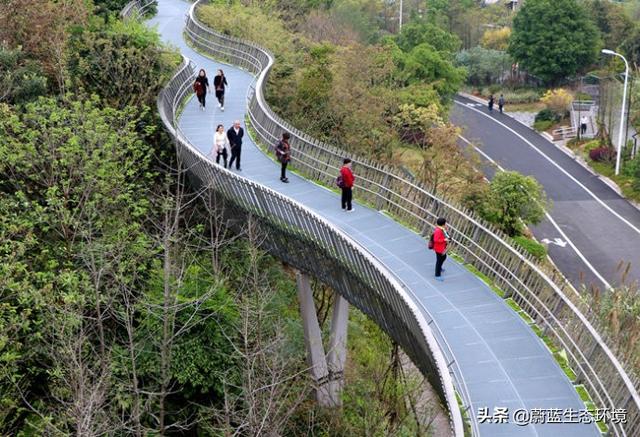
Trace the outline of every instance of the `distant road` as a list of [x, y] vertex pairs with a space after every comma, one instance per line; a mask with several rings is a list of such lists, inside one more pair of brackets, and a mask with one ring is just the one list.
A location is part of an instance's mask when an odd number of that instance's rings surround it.
[[[478, 147], [486, 162], [493, 161], [506, 170], [515, 170], [535, 177], [544, 187], [548, 197], [552, 200], [552, 208], [545, 221], [532, 228], [537, 240], [550, 240], [549, 253], [554, 262], [573, 284], [615, 285], [620, 283], [621, 275], [618, 267], [621, 262], [631, 262], [631, 267], [627, 280], [640, 281], [640, 212], [601, 180], [586, 170], [554, 145], [534, 131], [508, 116], [501, 114], [495, 109], [491, 114], [486, 107], [461, 96], [456, 96], [450, 119], [455, 124], [463, 128], [463, 138]], [[490, 179], [496, 171], [495, 166], [487, 165], [486, 170], [487, 175]]]

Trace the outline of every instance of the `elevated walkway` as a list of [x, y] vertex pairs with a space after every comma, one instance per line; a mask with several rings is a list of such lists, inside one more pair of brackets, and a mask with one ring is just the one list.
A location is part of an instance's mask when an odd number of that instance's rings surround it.
[[[445, 356], [472, 425], [472, 434], [486, 436], [596, 436], [600, 433], [594, 423], [569, 423], [571, 418], [563, 417], [565, 423], [517, 424], [512, 414], [517, 410], [533, 411], [541, 409], [563, 413], [584, 410], [584, 406], [573, 386], [541, 340], [515, 312], [480, 279], [450, 258], [446, 264], [445, 283], [436, 282], [433, 277], [435, 256], [427, 250], [424, 238], [395, 221], [382, 212], [357, 203], [353, 214], [342, 212], [337, 194], [311, 181], [290, 173], [290, 184], [282, 184], [279, 179], [279, 166], [245, 135], [242, 154], [242, 171], [237, 174], [283, 195], [309, 209], [348, 236], [386, 268], [409, 291], [411, 300], [427, 319]], [[229, 81], [223, 113], [217, 106], [214, 95], [209, 95], [206, 112], [200, 111], [196, 98], [190, 98], [179, 117], [179, 127], [184, 138], [201, 153], [210, 156], [215, 126], [222, 123], [227, 130], [235, 119], [240, 119], [247, 132], [244, 122], [247, 111], [247, 94], [252, 92], [254, 77], [246, 71], [214, 61], [194, 51], [183, 39], [185, 16], [192, 4], [179, 0], [160, 0], [157, 15], [148, 22], [156, 26], [163, 40], [176, 47], [195, 64], [195, 69], [205, 68], [211, 80], [217, 69], [223, 68]], [[497, 420], [479, 420], [478, 411], [486, 408], [490, 416], [497, 409], [508, 409], [508, 423], [491, 423]]]

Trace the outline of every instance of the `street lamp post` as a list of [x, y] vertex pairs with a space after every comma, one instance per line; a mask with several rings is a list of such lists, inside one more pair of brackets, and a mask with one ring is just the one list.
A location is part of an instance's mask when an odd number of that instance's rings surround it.
[[400, 33], [402, 29], [403, 11], [403, 0], [400, 0], [400, 4], [399, 19], [399, 31]]
[[623, 94], [620, 125], [618, 140], [618, 147], [616, 159], [615, 175], [619, 174], [621, 158], [623, 137], [624, 126], [625, 116], [625, 109], [627, 88], [628, 80], [629, 66], [626, 58], [622, 55], [612, 50], [607, 49], [603, 49], [601, 53], [608, 55], [620, 57], [624, 61], [625, 65], [625, 77], [623, 90]]

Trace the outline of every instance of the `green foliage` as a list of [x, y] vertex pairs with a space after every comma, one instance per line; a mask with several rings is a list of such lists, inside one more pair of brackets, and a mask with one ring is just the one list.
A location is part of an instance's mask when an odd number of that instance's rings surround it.
[[559, 118], [555, 111], [552, 110], [548, 108], [545, 108], [540, 111], [536, 114], [535, 119], [536, 122], [543, 121], [548, 121], [555, 122], [559, 121]]
[[467, 69], [467, 78], [469, 83], [476, 85], [488, 84], [499, 80], [503, 72], [509, 69], [511, 65], [511, 60], [509, 56], [506, 52], [480, 47], [478, 46], [471, 49], [462, 51], [456, 54], [456, 64]]
[[452, 98], [462, 85], [465, 79], [465, 73], [464, 69], [455, 67], [448, 57], [443, 55], [426, 42], [412, 48], [409, 52], [398, 57], [396, 61], [400, 70], [399, 74], [406, 84], [423, 83], [430, 83], [438, 92], [443, 99]]
[[415, 47], [421, 44], [426, 43], [432, 46], [436, 51], [452, 54], [458, 51], [461, 43], [458, 37], [429, 22], [411, 22], [404, 26], [401, 33], [397, 36], [396, 41], [399, 47], [405, 52], [409, 52]]
[[[149, 212], [146, 189], [153, 175], [150, 170], [151, 149], [140, 140], [136, 128], [141, 116], [132, 108], [121, 111], [109, 108], [100, 109], [98, 100], [75, 101], [68, 99], [60, 103], [48, 97], [26, 105], [23, 113], [0, 105], [0, 274], [0, 292], [0, 324], [7, 335], [0, 353], [4, 354], [0, 381], [0, 429], [9, 434], [22, 427], [22, 404], [19, 389], [44, 411], [55, 411], [55, 404], [47, 403], [48, 395], [55, 394], [63, 400], [69, 396], [65, 378], [70, 377], [62, 365], [61, 356], [70, 353], [66, 348], [82, 324], [82, 314], [102, 300], [111, 300], [113, 290], [104, 286], [96, 296], [90, 268], [100, 264], [105, 278], [120, 277], [122, 286], [135, 287], [137, 277], [144, 275], [146, 262], [141, 255], [154, 256], [149, 240], [143, 233], [142, 222]], [[60, 430], [66, 427], [66, 412], [55, 419]], [[87, 344], [86, 366], [96, 360]]]
[[514, 19], [513, 31], [508, 51], [515, 60], [521, 63], [521, 67], [548, 83], [554, 83], [568, 76], [572, 76], [595, 61], [600, 45], [597, 29], [588, 16], [583, 6], [572, 0], [527, 0]]
[[44, 95], [47, 90], [47, 80], [43, 75], [39, 64], [26, 58], [24, 54], [20, 49], [12, 50], [8, 50], [0, 47], [0, 102], [5, 102], [18, 104], [33, 100], [39, 96]]
[[107, 17], [111, 15], [116, 15], [120, 13], [124, 7], [128, 4], [130, 0], [93, 0], [94, 8], [94, 13], [100, 16]]
[[556, 122], [555, 122], [551, 120], [538, 120], [534, 122], [533, 126], [535, 130], [539, 132], [543, 132], [551, 128]]
[[538, 224], [544, 216], [548, 203], [542, 187], [533, 177], [523, 175], [514, 171], [498, 172], [491, 182], [489, 191], [480, 210], [482, 216], [489, 221], [497, 224], [511, 237], [521, 234], [524, 224]]
[[76, 33], [71, 44], [73, 49], [69, 63], [69, 68], [77, 88], [83, 89], [88, 93], [96, 93], [113, 107], [122, 108], [128, 105], [153, 105], [162, 84], [166, 82], [178, 64], [177, 57], [168, 55], [161, 47], [157, 33], [135, 20], [122, 21], [112, 20], [106, 25], [93, 29], [88, 28]]
[[[238, 318], [238, 308], [222, 282], [211, 274], [210, 269], [203, 268], [207, 260], [203, 259], [203, 264], [194, 264], [188, 267], [177, 291], [176, 303], [181, 309], [176, 312], [174, 329], [183, 331], [176, 341], [172, 352], [171, 377], [181, 388], [180, 399], [195, 399], [204, 394], [220, 399], [224, 394], [223, 376], [232, 381], [237, 381], [237, 357], [233, 352], [233, 343], [236, 339], [233, 327]], [[158, 379], [160, 355], [158, 349], [161, 345], [153, 340], [143, 351], [138, 362], [141, 377], [151, 380]], [[150, 270], [149, 288], [146, 294], [146, 305], [161, 307], [163, 302], [163, 269], [157, 261]], [[162, 339], [162, 320], [155, 311], [141, 312], [140, 328], [137, 334], [140, 339]]]
[[530, 254], [536, 258], [540, 260], [544, 259], [546, 257], [547, 253], [546, 247], [532, 239], [530, 239], [524, 236], [516, 236], [512, 238], [516, 244], [526, 250]]

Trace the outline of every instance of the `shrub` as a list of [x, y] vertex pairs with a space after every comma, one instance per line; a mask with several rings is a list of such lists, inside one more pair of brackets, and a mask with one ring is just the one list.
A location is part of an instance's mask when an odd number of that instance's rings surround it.
[[540, 260], [546, 257], [547, 253], [546, 247], [536, 241], [523, 236], [517, 236], [512, 238], [518, 247], [519, 246], [537, 259]]
[[540, 97], [540, 92], [536, 90], [532, 89], [520, 89], [518, 90], [509, 90], [504, 92], [504, 97], [506, 102], [510, 104], [525, 103], [533, 103], [539, 101]]
[[542, 120], [538, 121], [535, 121], [533, 126], [535, 130], [539, 131], [540, 132], [548, 130], [554, 123], [554, 121], [546, 120]]
[[548, 202], [542, 186], [532, 176], [526, 176], [514, 171], [504, 171], [496, 174], [490, 184], [490, 188], [481, 209], [481, 215], [486, 219], [500, 226], [510, 236], [520, 235], [523, 229], [522, 224], [536, 224], [541, 221], [548, 206]]
[[556, 113], [550, 109], [546, 108], [537, 113], [535, 117], [535, 122], [542, 121], [553, 121], [551, 122], [559, 121], [559, 119]]
[[540, 100], [546, 105], [546, 107], [554, 112], [561, 117], [565, 116], [573, 100], [573, 96], [565, 89], [559, 88], [560, 89], [548, 90]]
[[616, 153], [615, 149], [608, 147], [598, 147], [593, 149], [589, 152], [589, 156], [591, 160], [599, 162], [611, 162], [616, 157]]

